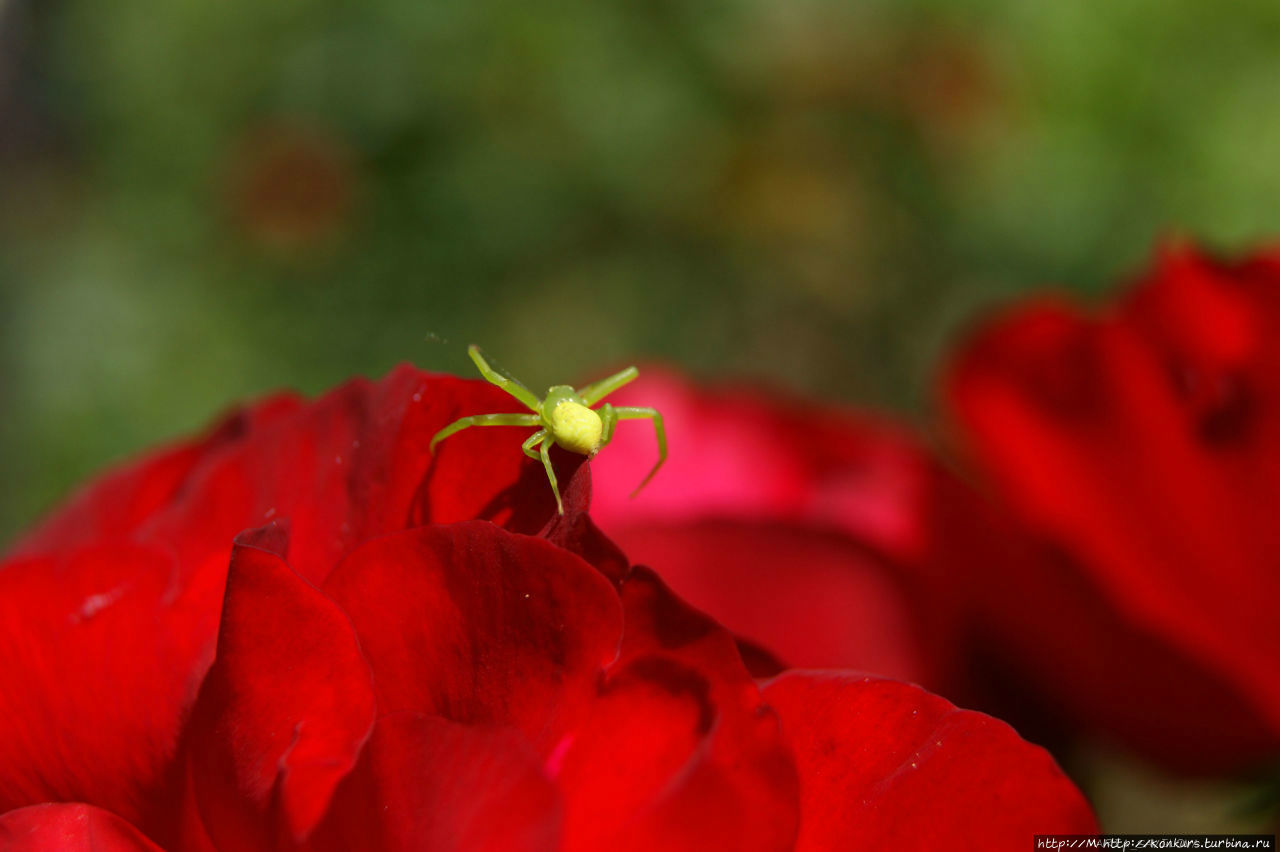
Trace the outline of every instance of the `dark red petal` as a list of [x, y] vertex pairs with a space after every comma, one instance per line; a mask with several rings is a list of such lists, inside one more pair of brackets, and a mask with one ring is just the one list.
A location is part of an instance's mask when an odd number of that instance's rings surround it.
[[381, 711], [409, 710], [438, 715], [457, 722], [513, 724], [541, 748], [546, 747], [594, 692], [602, 668], [615, 656], [622, 624], [618, 597], [606, 578], [579, 558], [537, 538], [507, 532], [487, 522], [473, 521], [451, 525], [422, 527], [375, 540], [351, 554], [326, 582], [325, 590], [350, 616], [374, 675]]
[[[1272, 748], [1276, 735], [1259, 709], [1222, 669], [1181, 652], [1177, 641], [1143, 627], [1127, 613], [1122, 601], [1111, 602], [1077, 561], [1036, 539], [1000, 512], [980, 512], [980, 506], [969, 500], [952, 507], [950, 564], [972, 583], [969, 592], [974, 621], [973, 646], [969, 651], [977, 692], [964, 691], [963, 702], [997, 714], [1036, 741], [1047, 744], [1084, 725], [1164, 763], [1198, 771], [1250, 761]], [[1053, 606], [1028, 606], [1027, 601], [1053, 601]], [[1107, 685], [1125, 683], [1124, 691]]]
[[128, 822], [109, 812], [89, 805], [74, 803], [32, 805], [0, 814], [0, 848], [14, 852], [157, 852], [161, 849]]
[[72, 544], [106, 537], [143, 539], [174, 548], [185, 571], [207, 563], [225, 568], [232, 538], [242, 530], [277, 519], [288, 519], [294, 532], [293, 568], [307, 579], [318, 583], [351, 548], [369, 538], [423, 522], [487, 516], [531, 533], [540, 529], [556, 510], [541, 467], [520, 453], [520, 441], [532, 430], [475, 428], [439, 446], [452, 459], [433, 473], [441, 482], [424, 483], [433, 461], [428, 444], [437, 431], [461, 415], [518, 408], [515, 401], [488, 383], [427, 374], [403, 364], [379, 382], [357, 378], [306, 404], [290, 394], [270, 397], [232, 416], [205, 438], [117, 471], [90, 486], [25, 540], [19, 551], [25, 554], [63, 550]]
[[794, 769], [779, 735], [776, 717], [766, 711], [716, 701], [707, 675], [674, 659], [652, 656], [634, 660], [613, 672], [589, 718], [572, 731], [548, 763], [566, 797], [565, 851], [604, 849], [624, 850], [725, 848], [739, 850], [788, 850], [793, 839], [796, 818]]
[[675, 595], [653, 571], [644, 567], [635, 567], [620, 590], [624, 611], [625, 629], [616, 667], [654, 653], [669, 655], [712, 674], [717, 687], [723, 684], [735, 690], [742, 685], [750, 686], [746, 694], [754, 694], [754, 683], [742, 663], [733, 638], [722, 626]]
[[335, 604], [296, 574], [278, 554], [259, 547], [279, 544], [271, 529], [243, 538], [235, 550], [229, 572], [216, 660], [202, 688], [189, 733], [190, 775], [203, 824], [219, 848], [268, 848], [278, 835], [301, 840], [322, 817], [334, 789], [353, 766], [373, 726], [375, 709], [371, 678], [348, 619]]
[[[1273, 559], [1280, 537], [1268, 511], [1280, 484], [1280, 460], [1271, 450], [1280, 434], [1276, 372], [1251, 354], [1274, 334], [1259, 337], [1239, 303], [1248, 289], [1203, 262], [1171, 257], [1120, 313], [1096, 319], [1054, 302], [1031, 305], [993, 324], [958, 357], [948, 376], [947, 397], [973, 457], [1017, 520], [1043, 549], [1026, 548], [1021, 559], [991, 559], [979, 553], [967, 561], [984, 630], [1027, 679], [1077, 718], [1176, 768], [1205, 771], [1240, 768], [1280, 750], [1280, 641], [1269, 602], [1280, 598], [1280, 581]], [[1040, 620], [1007, 606], [1014, 587], [1024, 600], [1053, 600], [1056, 606]], [[1223, 319], [1213, 331], [1194, 327], [1196, 317]], [[1119, 673], [1128, 687], [1121, 696], [1107, 686]]]
[[933, 572], [931, 558], [936, 547], [928, 513], [930, 494], [943, 475], [906, 429], [860, 414], [783, 395], [738, 388], [697, 388], [668, 372], [644, 368], [641, 379], [619, 392], [621, 402], [651, 404], [662, 410], [672, 435], [671, 460], [633, 501], [626, 496], [652, 460], [652, 433], [633, 423], [592, 463], [596, 495], [591, 512], [634, 562], [655, 568], [685, 599], [708, 612], [753, 648], [788, 665], [845, 667], [944, 686], [953, 670], [957, 613], [946, 580]]
[[795, 771], [773, 714], [761, 704], [759, 693], [739, 659], [732, 637], [704, 616], [678, 601], [649, 570], [637, 569], [622, 586], [627, 625], [621, 653], [588, 717], [568, 734], [548, 762], [566, 794], [566, 849], [695, 849], [789, 850], [797, 822]]
[[356, 378], [254, 433], [231, 451], [210, 459], [196, 470], [184, 490], [182, 500], [147, 526], [143, 533], [172, 543], [188, 564], [206, 558], [225, 563], [231, 539], [242, 530], [275, 520], [288, 520], [294, 536], [289, 564], [308, 581], [319, 583], [346, 553], [366, 538], [406, 527], [430, 460], [427, 444], [433, 431], [443, 425], [456, 402], [454, 394], [468, 390], [463, 383], [401, 366], [378, 383]]
[[22, 539], [13, 549], [12, 555], [65, 553], [88, 543], [123, 540], [134, 535], [160, 515], [171, 511], [182, 503], [198, 469], [232, 450], [272, 424], [286, 419], [302, 405], [301, 399], [289, 393], [269, 397], [226, 416], [205, 435], [194, 440], [156, 451], [138, 460], [107, 472], [84, 487]]
[[800, 774], [802, 813], [797, 852], [837, 849], [910, 849], [969, 848], [1025, 850], [1037, 834], [1096, 832], [1096, 822], [1085, 800], [1044, 750], [1024, 742], [1008, 725], [984, 714], [962, 710], [915, 686], [862, 676], [796, 673], [784, 674], [764, 687], [765, 700], [779, 713]]
[[[519, 533], [534, 534], [544, 527], [557, 512], [554, 495], [542, 463], [526, 457], [520, 444], [535, 432], [535, 427], [469, 427], [442, 441], [436, 448], [436, 455], [413, 516], [414, 523], [450, 523], [472, 519], [486, 519]], [[436, 430], [461, 417], [489, 413], [526, 413], [520, 403], [493, 386], [481, 381], [455, 380], [447, 395], [449, 405]], [[551, 455], [560, 485], [564, 486], [586, 458], [552, 447]]]
[[337, 788], [329, 814], [315, 834], [315, 845], [322, 850], [376, 849], [385, 852], [425, 849], [446, 852], [550, 852], [559, 848], [560, 812], [557, 790], [543, 772], [541, 762], [521, 736], [511, 730], [487, 726], [465, 726], [439, 718], [410, 713], [398, 713], [381, 718], [356, 767]]
[[592, 492], [591, 468], [589, 464], [578, 463], [573, 466], [567, 483], [561, 482], [564, 514], [554, 514], [538, 534], [550, 542], [583, 558], [615, 583], [623, 582], [632, 564], [625, 553], [598, 528], [588, 513]]
[[[258, 500], [260, 506], [290, 520], [294, 544], [289, 563], [307, 580], [320, 583], [345, 555], [365, 540], [423, 522], [424, 501], [436, 474], [428, 444], [437, 431], [464, 414], [512, 409], [516, 402], [488, 383], [431, 375], [403, 364], [378, 383], [356, 379], [319, 399], [291, 428], [256, 444], [254, 453], [240, 462], [258, 481], [272, 484]], [[518, 478], [504, 467], [487, 470], [474, 463], [469, 472], [470, 487], [495, 495], [512, 489]], [[449, 513], [460, 497], [430, 499], [429, 520], [438, 520], [434, 513]], [[505, 448], [521, 460], [520, 436]], [[547, 512], [536, 519], [535, 531], [551, 512]], [[510, 437], [510, 429], [496, 429]], [[486, 432], [481, 427], [467, 432]]]
[[1258, 310], [1246, 281], [1238, 281], [1233, 273], [1208, 260], [1190, 246], [1171, 245], [1159, 252], [1153, 269], [1123, 302], [1121, 310], [1126, 320], [1133, 323], [1179, 367], [1186, 369], [1242, 367], [1257, 359], [1263, 352], [1268, 321], [1264, 312]]
[[171, 556], [144, 546], [121, 544], [80, 549], [64, 555], [15, 560], [0, 567], [0, 710], [4, 731], [0, 739], [0, 808], [7, 809], [48, 801], [82, 801], [106, 808], [146, 828], [157, 814], [172, 807], [163, 793], [167, 768], [176, 749], [179, 727], [212, 656], [219, 592], [200, 583], [182, 584]]
[[913, 682], [934, 681], [933, 657], [923, 653], [916, 618], [921, 607], [914, 601], [906, 578], [885, 558], [842, 534], [788, 523], [724, 519], [685, 523], [623, 525], [616, 534], [621, 547], [638, 563], [653, 566], [681, 597], [697, 604], [718, 621], [791, 666], [812, 668], [847, 667]]
[[[349, 437], [348, 419], [370, 433], [365, 444], [377, 447], [384, 431], [396, 436], [397, 418], [426, 376], [403, 368], [377, 386], [356, 381], [311, 407], [290, 395], [270, 397], [226, 419], [205, 438], [144, 459], [88, 486], [18, 546], [25, 559], [48, 556], [44, 564], [12, 563], [3, 571], [4, 605], [14, 609], [3, 643], [15, 645], [7, 671], [0, 672], [0, 695], [14, 695], [21, 706], [10, 718], [28, 720], [22, 740], [7, 739], [17, 754], [0, 770], [0, 807], [52, 799], [77, 799], [103, 805], [142, 825], [150, 825], [146, 812], [170, 810], [169, 802], [151, 798], [197, 687], [211, 661], [232, 538], [264, 517], [287, 515], [289, 493], [304, 507], [314, 501], [328, 511], [353, 504], [376, 515], [386, 508], [392, 527], [406, 519], [428, 457], [423, 446], [415, 472], [411, 440], [399, 441], [339, 486], [352, 489], [346, 502], [330, 492], [312, 495], [306, 460], [330, 451], [317, 436]], [[361, 534], [352, 522], [362, 517], [357, 510], [342, 509], [319, 525], [313, 512], [297, 512], [322, 549], [342, 546], [343, 536]], [[315, 558], [317, 572], [328, 571], [323, 556]], [[78, 754], [65, 758], [61, 743]]]

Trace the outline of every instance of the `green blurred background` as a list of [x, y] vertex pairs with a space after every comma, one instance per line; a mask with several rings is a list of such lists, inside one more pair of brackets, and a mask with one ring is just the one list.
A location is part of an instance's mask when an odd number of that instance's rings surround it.
[[1230, 13], [1197, 0], [889, 2], [814, 0], [552, 0], [546, 3], [293, 0], [0, 0], [0, 383], [0, 540], [8, 537], [94, 468], [154, 441], [198, 427], [231, 400], [283, 384], [315, 392], [355, 373], [379, 374], [399, 360], [468, 373], [463, 344], [476, 340], [537, 386], [627, 361], [666, 358], [699, 375], [755, 375], [845, 400], [909, 411], [926, 404], [931, 369], [950, 334], [985, 305], [1054, 281], [1094, 294], [1141, 263], [1160, 234], [1183, 230], [1228, 248], [1280, 231], [1280, 3], [1233, 2]]
[[[316, 392], [355, 373], [379, 374], [399, 360], [469, 374], [464, 344], [478, 341], [536, 387], [626, 362], [665, 359], [699, 376], [752, 375], [845, 401], [917, 414], [927, 410], [933, 366], [955, 333], [990, 305], [1054, 282], [1093, 298], [1139, 268], [1160, 236], [1185, 232], [1227, 250], [1280, 234], [1280, 5], [1273, 0], [1119, 0], [1115, 2], [743, 0], [411, 2], [407, 0], [0, 0], [0, 541], [6, 540], [90, 472], [148, 444], [197, 428], [232, 400], [281, 385]], [[1091, 784], [1109, 825], [1125, 829], [1124, 814], [1151, 812], [1140, 792], [1163, 782], [1104, 764]], [[1228, 826], [1237, 793], [1206, 797], [1179, 788], [1155, 794], [1161, 819]]]

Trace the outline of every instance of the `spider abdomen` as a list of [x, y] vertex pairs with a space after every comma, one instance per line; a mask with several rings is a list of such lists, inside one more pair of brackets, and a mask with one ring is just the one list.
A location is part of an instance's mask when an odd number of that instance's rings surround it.
[[556, 444], [569, 451], [590, 457], [599, 449], [603, 432], [603, 425], [600, 416], [587, 406], [569, 399], [562, 399], [553, 406], [549, 412], [544, 410], [544, 418], [550, 435]]

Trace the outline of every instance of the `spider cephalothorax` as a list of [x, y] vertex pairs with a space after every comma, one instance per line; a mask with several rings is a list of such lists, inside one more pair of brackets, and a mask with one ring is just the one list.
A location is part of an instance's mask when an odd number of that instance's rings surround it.
[[524, 453], [534, 459], [541, 459], [556, 498], [558, 509], [563, 515], [563, 508], [555, 474], [548, 452], [552, 442], [564, 449], [590, 458], [610, 442], [618, 421], [630, 419], [649, 419], [653, 421], [658, 445], [658, 460], [632, 495], [644, 487], [662, 465], [667, 455], [665, 432], [661, 415], [656, 409], [641, 407], [616, 407], [606, 402], [593, 409], [605, 396], [638, 377], [638, 369], [631, 367], [578, 390], [566, 385], [552, 386], [541, 401], [526, 387], [499, 367], [490, 364], [475, 345], [468, 347], [468, 353], [485, 379], [501, 388], [529, 408], [532, 413], [499, 413], [464, 417], [443, 428], [432, 438], [430, 447], [433, 452], [437, 443], [463, 429], [473, 426], [527, 426], [539, 428], [521, 445]]

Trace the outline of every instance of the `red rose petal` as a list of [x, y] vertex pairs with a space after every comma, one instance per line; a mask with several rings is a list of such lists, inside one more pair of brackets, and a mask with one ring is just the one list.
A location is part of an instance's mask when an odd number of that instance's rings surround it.
[[216, 662], [209, 672], [194, 713], [190, 735], [191, 778], [203, 823], [213, 841], [223, 848], [266, 848], [279, 832], [296, 839], [304, 838], [322, 817], [334, 789], [353, 766], [373, 726], [375, 709], [371, 678], [348, 619], [336, 605], [298, 576], [280, 556], [254, 545], [270, 545], [270, 530], [240, 539], [228, 576]]
[[800, 773], [802, 816], [796, 852], [836, 849], [912, 849], [969, 848], [1023, 850], [1032, 844], [1034, 834], [1096, 833], [1096, 822], [1085, 800], [1044, 750], [1022, 741], [1008, 725], [983, 714], [957, 709], [948, 702], [912, 685], [860, 676], [792, 672], [771, 681], [764, 689], [765, 698], [780, 716]]
[[623, 433], [592, 462], [596, 494], [591, 513], [634, 562], [654, 568], [684, 597], [743, 638], [754, 662], [769, 666], [760, 656], [803, 667], [848, 667], [942, 687], [950, 685], [955, 662], [957, 611], [947, 578], [934, 572], [935, 541], [929, 513], [932, 490], [949, 482], [907, 429], [869, 416], [779, 394], [732, 387], [698, 388], [668, 372], [644, 368], [642, 378], [618, 393], [624, 403], [653, 405], [662, 410], [673, 437], [670, 461], [633, 501], [626, 496], [650, 463], [652, 435], [636, 426]]
[[[1225, 672], [1180, 653], [1177, 643], [1141, 627], [1099, 589], [1075, 560], [1029, 536], [1027, 530], [999, 512], [983, 512], [970, 499], [950, 507], [954, 516], [943, 519], [950, 527], [951, 561], [971, 584], [968, 593], [975, 619], [969, 652], [978, 691], [963, 693], [963, 702], [998, 715], [1038, 742], [1049, 744], [1085, 724], [1165, 763], [1195, 770], [1226, 766], [1264, 754], [1276, 737], [1262, 714]], [[1028, 601], [1053, 602], [1029, 606]]]
[[669, 660], [641, 660], [614, 673], [598, 700], [593, 702], [591, 716], [573, 729], [564, 742], [564, 756], [554, 755], [550, 767], [566, 794], [566, 851], [629, 847], [640, 828], [649, 836], [652, 832], [642, 815], [696, 756], [716, 717], [708, 682], [699, 672]]
[[[557, 513], [555, 498], [541, 462], [529, 458], [521, 451], [521, 443], [536, 431], [534, 427], [482, 426], [462, 430], [437, 445], [436, 456], [412, 519], [417, 523], [449, 523], [473, 519], [485, 519], [518, 532], [530, 534], [537, 532]], [[433, 432], [461, 417], [489, 413], [527, 413], [518, 401], [486, 382], [456, 380], [441, 396], [440, 424]], [[553, 447], [550, 453], [562, 488], [585, 458]]]
[[64, 553], [89, 543], [124, 540], [134, 535], [161, 515], [171, 512], [184, 500], [196, 471], [212, 459], [220, 457], [272, 424], [287, 419], [303, 404], [299, 397], [280, 393], [226, 416], [203, 437], [151, 453], [135, 462], [121, 466], [102, 475], [83, 488], [21, 540], [12, 550], [11, 555], [26, 555]]
[[598, 528], [588, 513], [591, 501], [592, 486], [590, 465], [579, 462], [573, 466], [568, 482], [561, 484], [564, 514], [554, 514], [538, 534], [552, 543], [581, 557], [616, 583], [620, 583], [628, 574], [631, 562], [621, 549]]
[[404, 528], [408, 523], [431, 458], [426, 446], [431, 434], [446, 423], [457, 395], [471, 393], [471, 385], [450, 378], [433, 376], [403, 365], [378, 382], [356, 378], [256, 432], [230, 452], [211, 459], [197, 470], [185, 489], [183, 501], [149, 525], [145, 533], [173, 543], [189, 564], [206, 557], [225, 565], [230, 540], [242, 530], [274, 520], [287, 520], [293, 532], [290, 566], [310, 582], [320, 582], [346, 553], [369, 537]]
[[725, 848], [739, 850], [789, 850], [796, 818], [794, 772], [772, 714], [715, 702], [712, 685], [704, 674], [671, 658], [652, 656], [636, 659], [612, 673], [589, 718], [569, 733], [563, 758], [552, 763], [566, 800], [565, 851], [574, 852], [604, 848], [623, 850]]
[[74, 803], [29, 805], [0, 815], [0, 847], [11, 852], [153, 852], [161, 852], [160, 848], [128, 822], [109, 812], [89, 805]]
[[558, 795], [526, 741], [512, 730], [482, 726], [464, 726], [440, 718], [411, 713], [395, 713], [380, 719], [357, 765], [337, 789], [329, 816], [316, 832], [315, 845], [321, 849], [432, 850], [436, 852], [553, 852], [559, 848], [560, 816]]
[[620, 589], [624, 610], [625, 629], [616, 667], [654, 653], [666, 654], [715, 674], [717, 684], [749, 685], [754, 693], [754, 683], [742, 663], [732, 636], [719, 624], [677, 597], [653, 571], [644, 567], [635, 567]]
[[537, 532], [554, 513], [554, 502], [540, 467], [520, 453], [521, 436], [506, 428], [472, 428], [449, 441], [462, 443], [426, 486], [423, 481], [433, 460], [427, 446], [436, 432], [461, 415], [519, 405], [489, 383], [432, 375], [403, 364], [379, 382], [356, 378], [310, 403], [288, 394], [269, 397], [227, 418], [209, 437], [142, 460], [98, 480], [28, 537], [16, 552], [26, 554], [64, 550], [73, 543], [104, 538], [139, 538], [173, 547], [186, 571], [207, 561], [225, 568], [232, 538], [242, 530], [276, 519], [288, 519], [294, 532], [293, 568], [308, 580], [319, 582], [347, 551], [368, 538], [426, 521], [479, 517], [483, 505], [501, 500], [512, 505], [489, 512], [499, 521], [515, 521], [523, 532]]
[[374, 674], [381, 711], [409, 710], [439, 715], [457, 722], [511, 724], [541, 747], [546, 747], [594, 691], [602, 669], [616, 654], [621, 616], [616, 592], [602, 575], [580, 559], [540, 539], [507, 532], [487, 522], [474, 521], [445, 526], [422, 527], [374, 540], [350, 555], [325, 583], [325, 591], [349, 614]]
[[[1041, 691], [1085, 725], [1103, 731], [1169, 766], [1190, 771], [1238, 770], [1280, 752], [1280, 643], [1271, 602], [1280, 599], [1280, 577], [1273, 562], [1280, 540], [1270, 509], [1280, 488], [1279, 419], [1279, 309], [1265, 300], [1274, 280], [1256, 280], [1183, 251], [1173, 251], [1119, 309], [1097, 318], [1056, 302], [1032, 304], [992, 324], [958, 357], [947, 378], [948, 401], [975, 461], [1040, 550], [1025, 546], [1022, 560], [992, 560], [981, 554], [967, 560], [988, 643]], [[1007, 606], [1013, 585], [1028, 599], [1055, 601], [1054, 611], [1039, 620]], [[1111, 688], [1119, 672], [1126, 687], [1122, 695]]]
[[797, 815], [795, 771], [772, 712], [765, 708], [728, 632], [676, 599], [647, 569], [637, 569], [621, 587], [627, 622], [621, 653], [588, 717], [565, 737], [563, 753], [552, 760], [566, 797], [566, 849], [579, 850], [602, 848], [635, 850], [730, 848], [737, 850], [787, 850], [794, 836]]
[[698, 602], [716, 621], [733, 627], [736, 634], [769, 651], [789, 666], [812, 668], [855, 666], [860, 670], [914, 682], [937, 680], [930, 657], [923, 653], [913, 614], [916, 609], [906, 579], [884, 558], [840, 533], [809, 528], [792, 523], [738, 521], [725, 519], [678, 524], [622, 526], [617, 541], [636, 563], [653, 566], [683, 599]]
[[0, 567], [0, 711], [5, 733], [0, 738], [0, 808], [7, 809], [53, 800], [83, 801], [107, 808], [136, 824], [147, 826], [156, 812], [172, 808], [163, 790], [167, 768], [176, 749], [180, 723], [197, 692], [200, 678], [212, 658], [218, 595], [214, 588], [180, 584], [172, 557], [151, 548], [124, 544], [79, 549], [62, 556], [19, 559]]

